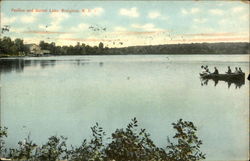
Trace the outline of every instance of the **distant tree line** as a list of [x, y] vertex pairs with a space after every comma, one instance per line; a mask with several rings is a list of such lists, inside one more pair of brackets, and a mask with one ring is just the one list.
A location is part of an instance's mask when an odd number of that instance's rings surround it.
[[60, 136], [51, 136], [46, 143], [40, 146], [33, 142], [29, 136], [23, 141], [19, 142], [16, 148], [6, 149], [4, 140], [7, 136], [7, 128], [0, 128], [0, 158], [2, 157], [9, 158], [13, 160], [34, 161], [55, 161], [65, 159], [63, 160], [82, 161], [197, 161], [205, 159], [205, 155], [200, 150], [200, 146], [202, 145], [202, 141], [196, 135], [197, 130], [192, 122], [184, 121], [181, 119], [172, 124], [176, 132], [172, 139], [166, 139], [166, 147], [161, 148], [156, 146], [146, 129], [139, 129], [137, 120], [135, 117], [127, 126], [126, 128], [118, 129], [107, 138], [103, 129], [97, 122], [91, 129], [92, 133], [92, 137], [89, 141], [85, 139], [80, 146], [77, 147], [71, 146], [71, 148], [66, 144], [67, 138]]
[[[49, 43], [42, 41], [39, 44], [42, 50], [49, 50], [51, 54], [56, 55], [93, 55], [104, 54], [108, 54], [108, 48], [103, 46], [105, 45], [101, 41], [98, 46], [92, 46], [94, 47], [87, 45], [78, 43], [74, 46], [70, 45], [71, 46], [58, 46], [53, 42]], [[0, 38], [0, 57], [1, 55], [12, 56], [22, 56], [30, 54], [29, 48], [26, 43], [25, 45], [23, 41], [23, 40], [18, 38], [14, 40], [10, 40], [12, 39], [8, 37], [2, 37], [4, 38]]]
[[[235, 43], [202, 43], [180, 44], [153, 45], [141, 46], [135, 46], [119, 48], [112, 48], [104, 47], [104, 45], [101, 41], [98, 46], [90, 46], [79, 42], [75, 45], [63, 46], [58, 46], [53, 42], [49, 43], [44, 41], [40, 41], [39, 45], [42, 50], [49, 50], [52, 55], [117, 55], [140, 54], [250, 54], [250, 43], [243, 42]], [[12, 40], [8, 37], [0, 38], [0, 56], [6, 55], [13, 56], [19, 56], [28, 55], [30, 51], [28, 47], [24, 43], [22, 39], [18, 39]]]
[[105, 47], [104, 49], [104, 45], [101, 41], [98, 46], [92, 46], [94, 47], [84, 44], [85, 43], [80, 44], [80, 42], [76, 42], [78, 43], [74, 46], [70, 45], [71, 46], [56, 46], [55, 42], [49, 43], [43, 41], [42, 40], [39, 44], [40, 48], [44, 50], [49, 50], [52, 54], [57, 55], [101, 55], [108, 54], [108, 47]]
[[221, 42], [223, 43], [201, 43], [181, 44], [174, 44], [158, 45], [136, 46], [120, 48], [113, 48], [109, 50], [110, 53], [121, 54], [250, 54], [250, 43], [241, 42], [237, 43], [227, 43]]

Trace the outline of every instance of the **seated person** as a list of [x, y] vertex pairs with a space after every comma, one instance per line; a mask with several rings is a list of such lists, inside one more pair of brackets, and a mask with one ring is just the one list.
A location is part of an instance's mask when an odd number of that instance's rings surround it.
[[219, 72], [217, 68], [215, 66], [214, 68], [215, 70], [213, 74], [219, 74]]
[[239, 73], [238, 69], [239, 68], [235, 67], [235, 72], [233, 73]]
[[230, 74], [232, 73], [230, 66], [228, 66], [228, 71], [225, 73]]
[[239, 73], [243, 73], [243, 72], [239, 66]]
[[206, 68], [206, 72], [209, 73], [211, 73], [208, 68]]
[[208, 68], [208, 66], [203, 66], [202, 64], [201, 68], [203, 69], [202, 73], [205, 74], [205, 73], [207, 74], [211, 73], [210, 72]]

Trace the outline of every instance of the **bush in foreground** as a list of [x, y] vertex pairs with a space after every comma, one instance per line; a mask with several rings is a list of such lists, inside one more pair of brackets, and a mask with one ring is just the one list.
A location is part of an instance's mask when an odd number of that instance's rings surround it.
[[48, 139], [48, 142], [43, 145], [39, 146], [37, 144], [33, 143], [29, 135], [23, 142], [19, 142], [17, 148], [13, 149], [8, 149], [4, 148], [4, 138], [7, 137], [7, 128], [0, 128], [0, 140], [1, 146], [0, 148], [1, 156], [9, 158], [13, 160], [44, 161], [68, 160], [77, 161], [197, 161], [205, 159], [205, 155], [200, 150], [200, 146], [202, 145], [202, 141], [196, 136], [197, 129], [192, 122], [184, 121], [181, 119], [172, 124], [176, 132], [172, 140], [168, 139], [167, 142], [167, 146], [164, 148], [157, 147], [154, 143], [146, 129], [138, 129], [138, 122], [135, 117], [127, 126], [126, 128], [118, 129], [107, 139], [105, 133], [98, 123], [91, 127], [92, 133], [92, 138], [89, 142], [85, 139], [79, 147], [72, 146], [69, 149], [66, 143], [67, 138], [63, 137], [53, 136]]

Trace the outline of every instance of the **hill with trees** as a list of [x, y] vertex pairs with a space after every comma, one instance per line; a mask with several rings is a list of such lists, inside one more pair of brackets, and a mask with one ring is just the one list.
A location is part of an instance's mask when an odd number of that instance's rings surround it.
[[223, 43], [201, 43], [181, 44], [173, 44], [146, 46], [136, 46], [121, 48], [113, 48], [109, 50], [110, 53], [114, 54], [250, 54], [250, 48], [249, 43], [242, 42], [238, 43], [227, 43], [221, 42]]

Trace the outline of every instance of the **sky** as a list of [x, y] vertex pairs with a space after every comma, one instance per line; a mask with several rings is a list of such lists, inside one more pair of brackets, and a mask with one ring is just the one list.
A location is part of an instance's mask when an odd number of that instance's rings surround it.
[[10, 30], [2, 32], [1, 37], [6, 36], [13, 38], [19, 38], [23, 39], [25, 43], [38, 43], [42, 40], [50, 43], [54, 42], [58, 45], [75, 45], [79, 42], [93, 46], [103, 42], [104, 46], [113, 47], [122, 47], [140, 45], [179, 44], [177, 43], [201, 43], [205, 42], [209, 43], [218, 42], [249, 42], [249, 4], [239, 1], [188, 1], [1, 1], [1, 28], [8, 24]]

